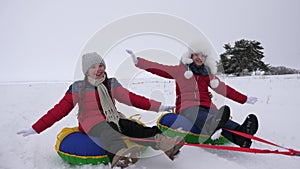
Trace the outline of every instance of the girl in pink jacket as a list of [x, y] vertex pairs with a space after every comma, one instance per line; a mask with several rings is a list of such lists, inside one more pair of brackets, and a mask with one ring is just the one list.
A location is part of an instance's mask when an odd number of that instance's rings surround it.
[[[258, 99], [254, 97], [249, 97], [235, 90], [231, 87], [227, 85], [210, 72], [212, 67], [211, 65], [204, 63], [210, 63], [208, 55], [201, 51], [190, 50], [183, 56], [179, 65], [164, 65], [154, 62], [146, 60], [140, 57], [136, 57], [132, 51], [128, 50], [127, 51], [131, 56], [136, 67], [147, 71], [159, 76], [170, 79], [174, 79], [176, 84], [176, 112], [190, 120], [200, 130], [202, 134], [211, 135], [220, 128], [235, 130], [253, 135], [257, 132], [258, 126], [258, 121], [255, 115], [251, 114], [247, 117], [243, 124], [241, 125], [231, 120], [228, 120], [230, 115], [230, 110], [228, 106], [224, 106], [218, 110], [215, 104], [212, 103], [211, 98], [211, 93], [209, 92], [209, 88], [222, 95], [234, 101], [242, 104], [247, 103], [254, 104]], [[231, 133], [225, 130], [223, 130], [221, 134], [234, 143], [242, 147], [251, 147], [251, 140]]]
[[17, 132], [25, 136], [42, 132], [69, 114], [74, 107], [78, 104], [79, 108], [78, 117], [78, 121], [79, 129], [90, 136], [97, 137], [101, 140], [102, 144], [101, 147], [106, 150], [106, 152], [110, 159], [112, 166], [127, 167], [131, 163], [136, 163], [137, 157], [130, 156], [130, 159], [126, 156], [131, 153], [132, 148], [128, 148], [121, 136], [125, 135], [129, 137], [141, 138], [145, 138], [156, 141], [148, 142], [138, 142], [141, 144], [152, 147], [157, 150], [163, 150], [168, 157], [173, 160], [175, 155], [178, 154], [179, 150], [182, 146], [169, 144], [171, 142], [178, 142], [183, 139], [179, 137], [170, 138], [162, 135], [160, 130], [156, 126], [152, 127], [146, 127], [136, 122], [126, 119], [122, 114], [118, 112], [115, 106], [115, 99], [121, 103], [131, 106], [146, 110], [155, 111], [165, 111], [171, 109], [172, 107], [160, 104], [161, 103], [130, 92], [119, 83], [116, 78], [108, 78], [105, 71], [106, 65], [103, 59], [95, 52], [83, 55], [82, 60], [82, 67], [84, 75], [85, 75], [84, 80], [74, 82], [69, 88], [62, 99], [58, 103], [36, 122], [32, 126], [30, 129]]

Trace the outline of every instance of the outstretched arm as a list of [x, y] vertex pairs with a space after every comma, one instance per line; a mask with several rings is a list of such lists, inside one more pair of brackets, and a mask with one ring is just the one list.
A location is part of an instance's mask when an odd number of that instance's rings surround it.
[[33, 124], [32, 128], [38, 133], [40, 133], [46, 129], [50, 127], [55, 123], [62, 119], [64, 117], [68, 115], [74, 107], [73, 97], [72, 94], [67, 92], [63, 98], [62, 98], [58, 104], [57, 104], [51, 109], [34, 124]]
[[136, 67], [137, 67], [159, 76], [170, 79], [175, 79], [178, 73], [178, 64], [177, 66], [173, 66], [165, 65], [154, 62], [152, 62], [142, 58], [136, 56], [133, 51], [129, 50], [126, 50], [129, 55], [131, 56], [134, 63]]
[[217, 87], [215, 87], [209, 86], [217, 93], [223, 95], [223, 96], [228, 98], [239, 103], [244, 104], [247, 100], [247, 96], [237, 91], [231, 87], [225, 84], [224, 82], [220, 81], [220, 79], [213, 75], [210, 75], [210, 78], [218, 81], [218, 83]]
[[22, 130], [16, 133], [25, 137], [26, 136], [33, 134], [40, 133], [46, 129], [52, 126], [53, 124], [61, 119], [71, 112], [70, 111], [74, 108], [74, 107], [76, 103], [74, 99], [74, 97], [70, 92], [66, 92], [65, 96], [61, 99], [59, 103], [57, 104], [44, 115], [32, 125], [32, 127], [26, 130]]
[[121, 103], [125, 103], [124, 104], [145, 110], [148, 110], [157, 112], [162, 111], [166, 111], [170, 110], [174, 108], [174, 106], [169, 106], [165, 105], [160, 102], [150, 99], [140, 95], [134, 93], [125, 88], [114, 78], [111, 81], [112, 93], [113, 97]]
[[216, 88], [212, 87], [213, 90], [217, 93], [223, 95], [223, 96], [228, 98], [232, 100], [242, 104], [246, 103], [251, 104], [255, 104], [257, 102], [258, 98], [254, 97], [250, 97], [243, 94], [237, 91], [231, 87], [225, 84], [224, 82], [220, 81], [220, 79], [213, 75], [213, 80], [217, 80], [218, 82], [218, 84]]

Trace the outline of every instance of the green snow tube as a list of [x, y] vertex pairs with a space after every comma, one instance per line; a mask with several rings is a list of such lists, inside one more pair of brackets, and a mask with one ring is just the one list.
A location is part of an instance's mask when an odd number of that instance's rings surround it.
[[161, 115], [159, 119], [157, 121], [157, 125], [164, 135], [166, 135], [170, 137], [180, 136], [184, 137], [184, 141], [188, 143], [199, 143], [217, 145], [221, 145], [226, 144], [231, 142], [225, 138], [222, 136], [218, 139], [217, 140], [213, 140], [207, 135], [200, 134], [201, 132], [200, 130], [193, 125], [191, 121], [184, 117], [178, 114], [172, 113], [167, 113], [162, 115]]

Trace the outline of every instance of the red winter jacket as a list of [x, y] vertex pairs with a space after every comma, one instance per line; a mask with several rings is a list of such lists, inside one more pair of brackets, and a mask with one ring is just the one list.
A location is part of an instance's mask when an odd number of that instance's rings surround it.
[[[78, 116], [79, 128], [82, 132], [88, 133], [92, 127], [101, 122], [105, 121], [105, 116], [102, 112], [102, 109], [100, 105], [100, 101], [98, 93], [95, 87], [89, 84], [86, 84], [85, 91], [85, 95], [82, 104], [80, 104], [80, 88], [84, 81], [77, 81], [71, 85], [63, 98], [51, 109], [35, 123], [32, 127], [37, 133], [40, 133], [51, 126], [58, 121], [64, 117], [69, 114], [76, 104], [82, 105], [82, 109], [80, 115]], [[137, 95], [129, 91], [123, 87], [121, 85], [115, 78], [110, 78], [112, 79], [107, 79], [109, 83], [111, 88], [112, 100], [116, 99], [118, 101], [127, 105], [136, 107], [141, 109], [154, 111], [158, 111], [161, 103], [153, 100], [150, 100], [142, 96]]]
[[142, 58], [138, 57], [138, 62], [136, 66], [147, 71], [162, 77], [170, 79], [175, 79], [176, 83], [176, 112], [179, 113], [183, 110], [191, 106], [201, 106], [213, 108], [218, 108], [212, 103], [209, 90], [210, 84], [210, 80], [214, 78], [218, 79], [220, 83], [217, 88], [212, 88], [215, 92], [220, 94], [228, 98], [240, 103], [245, 103], [248, 97], [238, 92], [229, 86], [222, 82], [215, 76], [211, 74], [206, 76], [194, 74], [194, 78], [186, 79], [184, 76], [184, 74], [187, 69], [183, 64], [172, 66], [164, 65], [149, 61]]

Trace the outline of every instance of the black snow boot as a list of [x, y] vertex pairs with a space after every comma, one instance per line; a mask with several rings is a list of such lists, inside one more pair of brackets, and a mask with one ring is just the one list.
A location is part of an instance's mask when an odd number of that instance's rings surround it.
[[[253, 114], [249, 114], [241, 126], [237, 127], [238, 128], [234, 130], [251, 135], [253, 135], [257, 132], [258, 128], [258, 121], [257, 117]], [[250, 147], [252, 143], [251, 139], [246, 138], [235, 134], [233, 134], [233, 142], [241, 147], [246, 148], [250, 148]]]
[[223, 112], [222, 116], [220, 120], [216, 129], [217, 130], [218, 130], [224, 126], [230, 118], [230, 107], [226, 105], [223, 106], [218, 110], [222, 113]]
[[215, 122], [216, 120], [217, 124], [213, 131], [210, 135], [211, 136], [213, 136], [215, 133], [217, 131], [223, 127], [227, 122], [230, 118], [230, 108], [226, 105], [223, 106], [218, 110], [220, 114], [221, 115], [218, 115], [222, 117], [216, 117]]

